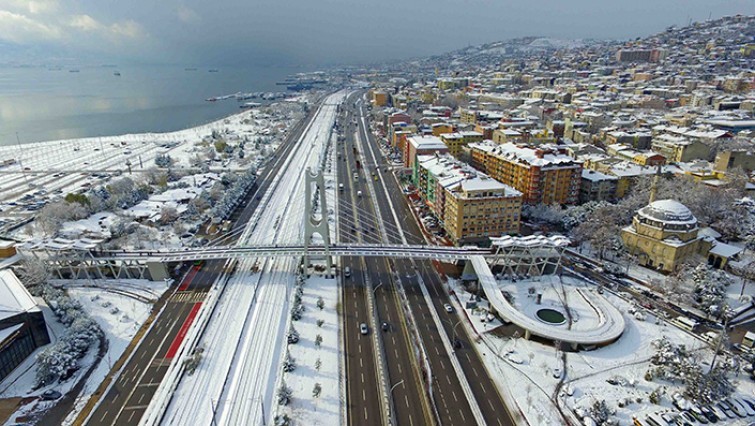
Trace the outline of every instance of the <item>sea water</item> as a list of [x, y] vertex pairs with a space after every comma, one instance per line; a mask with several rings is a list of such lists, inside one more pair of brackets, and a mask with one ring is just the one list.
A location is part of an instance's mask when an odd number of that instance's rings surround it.
[[60, 68], [34, 67], [0, 67], [0, 145], [40, 141], [133, 133], [174, 131], [206, 123], [240, 111], [240, 103], [233, 99], [208, 103], [207, 98], [243, 92], [257, 92], [286, 91], [285, 86], [276, 86], [275, 82], [282, 81], [288, 76], [306, 70], [275, 67], [250, 67], [244, 68], [198, 67], [194, 70], [188, 70], [183, 66], [106, 66], [70, 67]]

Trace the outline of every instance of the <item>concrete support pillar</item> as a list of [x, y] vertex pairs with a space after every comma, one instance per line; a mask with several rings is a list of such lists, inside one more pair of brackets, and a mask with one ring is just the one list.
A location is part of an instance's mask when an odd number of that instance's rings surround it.
[[147, 269], [148, 269], [151, 281], [162, 281], [169, 277], [168, 271], [165, 264], [160, 262], [147, 262]]
[[[320, 171], [313, 173], [309, 167], [305, 175], [305, 221], [304, 246], [305, 250], [304, 263], [305, 269], [309, 264], [308, 250], [311, 243], [312, 236], [317, 233], [322, 237], [324, 246], [327, 266], [327, 274], [332, 273], [332, 258], [330, 254], [330, 238], [328, 220], [327, 216], [328, 210], [326, 201], [324, 177]], [[316, 219], [314, 215], [312, 190], [313, 186], [318, 190], [320, 210], [322, 214], [320, 219]]]

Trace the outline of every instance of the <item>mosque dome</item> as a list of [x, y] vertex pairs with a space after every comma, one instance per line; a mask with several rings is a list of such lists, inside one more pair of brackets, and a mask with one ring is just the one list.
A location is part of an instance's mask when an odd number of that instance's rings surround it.
[[697, 219], [694, 217], [689, 209], [678, 201], [668, 199], [653, 202], [638, 211], [638, 215], [640, 219], [645, 219], [652, 224], [658, 223], [658, 225], [684, 228], [690, 229], [697, 225]]

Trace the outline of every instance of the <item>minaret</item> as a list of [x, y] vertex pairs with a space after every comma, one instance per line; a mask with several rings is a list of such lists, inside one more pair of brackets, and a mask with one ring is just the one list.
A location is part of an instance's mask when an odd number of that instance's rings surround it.
[[650, 190], [649, 203], [653, 203], [656, 199], [657, 195], [657, 189], [659, 178], [661, 174], [661, 166], [660, 164], [657, 166], [657, 170], [655, 176], [654, 176], [652, 181]]

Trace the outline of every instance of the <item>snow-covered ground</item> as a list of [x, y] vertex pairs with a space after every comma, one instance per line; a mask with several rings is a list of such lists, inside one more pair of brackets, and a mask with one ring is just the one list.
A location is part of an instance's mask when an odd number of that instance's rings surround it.
[[[209, 424], [214, 420], [218, 425], [260, 423], [264, 412], [268, 421], [277, 408], [274, 396], [281, 377], [281, 362], [284, 355], [289, 321], [289, 310], [295, 273], [300, 259], [288, 258], [264, 259], [248, 258], [240, 261], [235, 273], [227, 283], [198, 345], [204, 349], [203, 359], [193, 375], [184, 375], [173, 396], [163, 419], [163, 424]], [[308, 166], [318, 169], [335, 120], [337, 106], [344, 100], [345, 92], [341, 92], [326, 99], [310, 125], [305, 131], [268, 190], [262, 197], [258, 208], [240, 239], [240, 244], [254, 245], [265, 244], [300, 244], [303, 239], [304, 199], [304, 174]], [[260, 273], [251, 272], [252, 265], [258, 265]]]
[[[591, 351], [567, 352], [565, 367], [562, 361], [563, 352], [557, 351], [553, 344], [546, 344], [521, 338], [501, 337], [499, 333], [489, 333], [502, 325], [497, 322], [482, 322], [480, 319], [486, 308], [486, 301], [475, 311], [465, 310], [462, 304], [473, 297], [455, 281], [450, 279], [449, 284], [458, 296], [457, 308], [466, 313], [465, 326], [475, 335], [481, 336], [478, 349], [489, 372], [517, 416], [524, 416], [530, 425], [563, 425], [566, 421], [559, 411], [563, 412], [569, 419], [576, 419], [573, 409], [587, 409], [596, 399], [605, 399], [609, 406], [617, 411], [615, 417], [623, 425], [630, 424], [632, 415], [642, 418], [647, 414], [662, 411], [673, 411], [670, 396], [676, 391], [682, 390], [682, 386], [659, 381], [646, 382], [644, 376], [650, 364], [649, 360], [655, 349], [650, 343], [665, 336], [675, 344], [682, 344], [700, 354], [703, 360], [711, 361], [712, 353], [707, 343], [659, 318], [640, 307], [610, 292], [604, 294], [608, 301], [623, 313], [626, 323], [625, 331], [616, 342]], [[740, 394], [753, 395], [755, 384], [745, 376], [740, 376], [737, 386]], [[667, 386], [667, 392], [658, 406], [648, 402], [648, 394], [660, 386]], [[529, 283], [516, 283], [504, 287], [527, 300]], [[626, 384], [612, 385], [605, 381], [610, 378], [621, 378]], [[629, 398], [634, 402], [622, 408], [618, 407], [618, 401]], [[557, 396], [557, 387], [562, 374], [564, 378], [564, 384]], [[635, 319], [634, 311], [639, 311], [644, 320]], [[517, 304], [531, 305], [529, 300]], [[744, 420], [734, 424], [749, 424]], [[581, 285], [576, 282], [569, 282], [570, 285]], [[513, 290], [512, 285], [522, 287]]]
[[[134, 296], [138, 294], [148, 297], [154, 297], [156, 292], [164, 291], [168, 287], [163, 283], [155, 283], [145, 280], [115, 280], [111, 283], [108, 279], [103, 286], [99, 286], [95, 282], [93, 287], [68, 287], [68, 294], [74, 299], [80, 302], [93, 319], [99, 324], [108, 341], [108, 350], [89, 377], [77, 399], [73, 410], [68, 416], [64, 424], [71, 424], [89, 398], [103, 381], [115, 362], [123, 353], [139, 329], [151, 312], [152, 304]], [[119, 292], [121, 285], [124, 292]]]
[[[300, 336], [300, 342], [288, 346], [290, 354], [296, 361], [296, 370], [284, 375], [285, 384], [292, 390], [293, 398], [289, 405], [279, 410], [281, 414], [287, 414], [297, 425], [335, 425], [341, 422], [341, 400], [339, 378], [339, 360], [340, 348], [338, 330], [340, 322], [337, 310], [338, 295], [336, 280], [313, 276], [305, 281], [302, 302], [305, 308], [302, 319], [293, 323]], [[321, 388], [321, 393], [316, 399], [313, 395], [313, 391], [318, 382]], [[322, 337], [322, 342], [318, 347], [315, 342], [318, 335]], [[323, 309], [318, 308], [317, 304], [320, 297], [323, 302]], [[322, 321], [322, 325], [318, 325], [318, 321]]]

